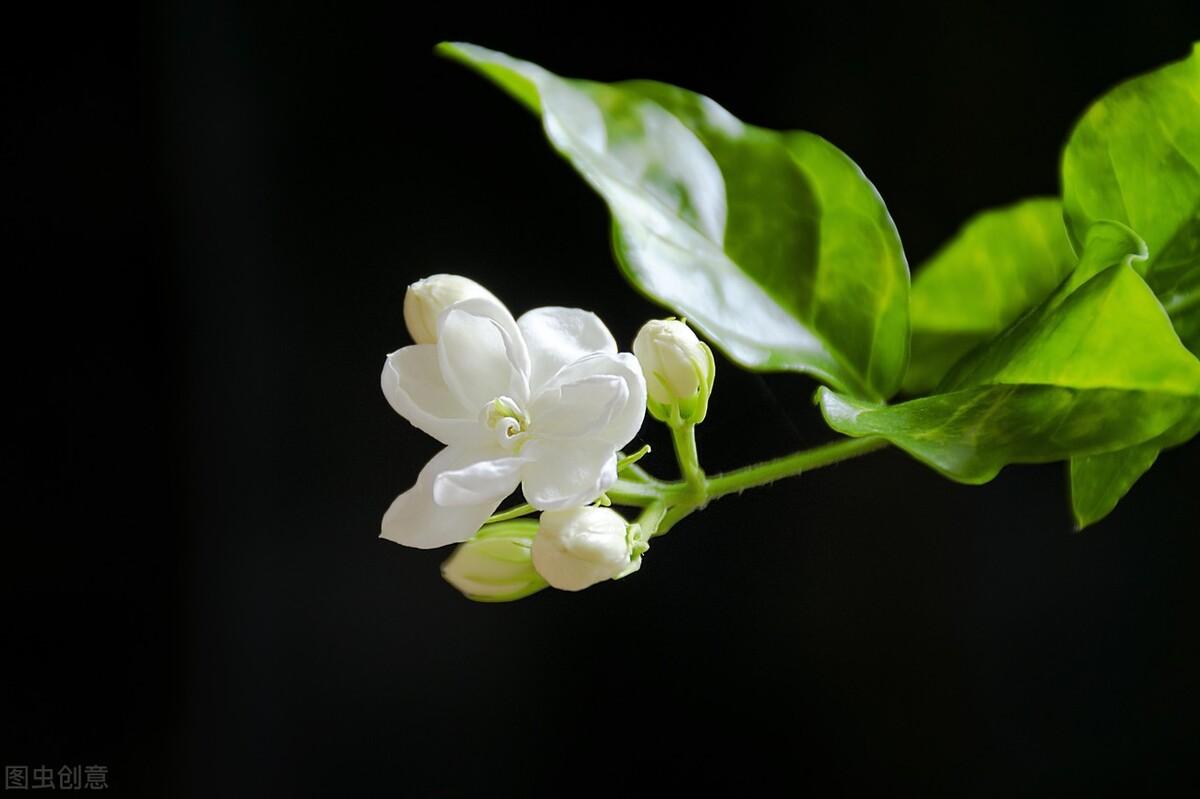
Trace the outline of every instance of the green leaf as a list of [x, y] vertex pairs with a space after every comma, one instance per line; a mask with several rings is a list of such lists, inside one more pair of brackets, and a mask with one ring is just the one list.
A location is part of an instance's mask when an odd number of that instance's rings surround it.
[[482, 72], [541, 116], [549, 141], [605, 200], [613, 216], [615, 250], [625, 275], [639, 290], [685, 317], [732, 360], [751, 369], [805, 371], [851, 395], [879, 400], [896, 391], [906, 367], [908, 344], [908, 271], [898, 236], [881, 198], [852, 161], [829, 143], [811, 134], [774, 132], [744, 124], [706, 97], [651, 81], [608, 84], [562, 79], [535, 65], [469, 44], [441, 44], [439, 51]]
[[[1119, 341], [1138, 321], [1134, 316], [1125, 321], [1122, 308], [1103, 308], [1107, 318], [1103, 327], [1089, 328], [1100, 323], [1084, 315], [1073, 318], [1068, 327], [1066, 322], [1050, 322], [1049, 317], [1087, 281], [1115, 265], [1123, 265], [1136, 274], [1146, 259], [1145, 243], [1131, 230], [1117, 222], [1103, 221], [1095, 224], [1087, 233], [1085, 249], [1075, 269], [1051, 295], [986, 347], [980, 348], [958, 362], [939, 385], [939, 391], [948, 391], [976, 383], [1011, 367], [1014, 354], [1019, 353], [1022, 360], [1015, 365], [1018, 371], [1028, 368], [1030, 359], [1035, 359], [1048, 369], [1073, 368], [1081, 379], [1086, 379], [1093, 366], [1079, 359], [1077, 335], [1108, 336]], [[1137, 288], [1132, 291], [1141, 299], [1149, 299], [1143, 310], [1155, 339], [1173, 351], [1180, 349], [1177, 338], [1166, 321], [1161, 307], [1140, 281], [1135, 281]], [[1040, 342], [1036, 351], [1028, 348], [1034, 342]]]
[[[1072, 457], [1070, 465], [1071, 498], [1078, 529], [1082, 529], [1107, 515], [1140, 477], [1152, 466], [1161, 448], [1183, 441], [1173, 439], [1189, 423], [1186, 419], [1166, 433], [1150, 441], [1127, 448], [1096, 455]], [[1089, 228], [1083, 256], [1077, 268], [1056, 292], [1050, 304], [1055, 304], [1090, 277], [1118, 258], [1142, 274], [1146, 271], [1147, 252], [1143, 242], [1126, 227], [1116, 222], [1097, 222]], [[1135, 238], [1142, 245], [1135, 250], [1129, 242]]]
[[1036, 198], [978, 214], [916, 272], [911, 291], [912, 353], [903, 388], [910, 393], [925, 393], [934, 388], [954, 363], [977, 346], [999, 334], [1027, 310], [1043, 300], [1071, 270], [1076, 261], [1063, 224], [1061, 203], [1055, 198]]
[[1072, 507], [1078, 529], [1082, 529], [1108, 515], [1136, 482], [1155, 462], [1160, 450], [1153, 441], [1113, 452], [1072, 458], [1070, 462], [1070, 479]]
[[1185, 398], [1175, 397], [1163, 402], [1144, 393], [1113, 390], [1084, 390], [1042, 385], [993, 385], [921, 398], [893, 406], [875, 405], [821, 388], [817, 396], [827, 423], [837, 432], [856, 437], [879, 435], [951, 479], [968, 484], [983, 484], [994, 478], [1001, 468], [1012, 463], [1036, 463], [1063, 460], [1076, 453], [1103, 452], [1114, 448], [1130, 446], [1164, 429], [1186, 410]]
[[1108, 219], [1124, 222], [1146, 240], [1150, 252], [1145, 277], [1171, 317], [1182, 340], [1191, 351], [1200, 355], [1200, 42], [1189, 57], [1121, 84], [1096, 101], [1078, 122], [1067, 143], [1061, 165], [1064, 206], [1071, 239], [1078, 244], [1093, 222]]
[[[827, 421], [835, 430], [852, 436], [881, 435], [956, 481], [984, 483], [1009, 463], [1055, 461], [1078, 455], [1094, 455], [1141, 444], [1162, 435], [1200, 406], [1200, 362], [1181, 345], [1157, 299], [1131, 264], [1141, 250], [1141, 241], [1129, 240], [1122, 255], [1112, 253], [1112, 243], [1126, 228], [1104, 225], [1085, 238], [1117, 261], [1065, 297], [1054, 294], [988, 345], [961, 362], [943, 382], [936, 395], [892, 406], [873, 405], [823, 389], [817, 395]], [[1082, 262], [1094, 264], [1096, 259], [1085, 252]]]
[[[1184, 346], [1200, 355], [1200, 47], [1198, 43], [1189, 57], [1123, 83], [1096, 101], [1076, 125], [1064, 151], [1061, 168], [1066, 218], [1074, 241], [1098, 219], [1124, 221], [1146, 239], [1150, 254], [1143, 273], [1168, 314]], [[1181, 424], [1156, 441], [1104, 455], [1073, 459], [1071, 466], [1072, 504], [1080, 529], [1104, 517], [1153, 463], [1160, 448], [1185, 442], [1200, 429], [1200, 424]]]
[[1184, 443], [1200, 432], [1200, 408], [1197, 408], [1162, 435], [1145, 443], [1107, 453], [1072, 458], [1070, 464], [1070, 477], [1072, 506], [1078, 529], [1083, 529], [1108, 515], [1142, 475], [1151, 468], [1162, 449]]
[[[1181, 443], [1187, 439], [1177, 437], [1191, 425], [1189, 416], [1164, 433], [1148, 442], [1131, 447], [1097, 455], [1071, 457], [1070, 472], [1072, 507], [1079, 530], [1105, 517], [1135, 483], [1153, 464], [1161, 448]], [[1127, 264], [1141, 275], [1146, 273], [1148, 252], [1143, 241], [1126, 226], [1114, 221], [1101, 221], [1093, 224], [1087, 231], [1083, 254], [1078, 266], [1057, 290], [1046, 305], [1054, 307], [1086, 280], [1115, 262]]]

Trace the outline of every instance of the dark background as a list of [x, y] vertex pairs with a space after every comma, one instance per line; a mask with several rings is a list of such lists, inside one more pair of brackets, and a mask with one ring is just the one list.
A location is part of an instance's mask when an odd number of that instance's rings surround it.
[[[3, 547], [3, 762], [13, 765], [108, 764], [113, 794], [156, 796], [570, 795], [582, 788], [637, 794], [664, 780], [668, 796], [700, 787], [755, 794], [781, 778], [784, 791], [841, 795], [882, 788], [976, 796], [1179, 792], [1196, 778], [1200, 545], [1196, 493], [1200, 446], [1169, 452], [1105, 523], [1073, 535], [1061, 466], [1011, 467], [984, 488], [955, 485], [891, 451], [716, 504], [655, 544], [639, 575], [574, 595], [549, 591], [515, 604], [485, 607], [462, 600], [438, 575], [446, 551], [413, 551], [376, 539], [380, 515], [438, 446], [391, 412], [377, 388], [384, 353], [408, 343], [400, 311], [405, 284], [432, 272], [462, 272], [487, 284], [517, 311], [548, 303], [594, 308], [625, 345], [654, 309], [623, 283], [610, 260], [604, 206], [546, 145], [535, 120], [479, 78], [430, 54], [440, 38], [467, 39], [537, 61], [563, 74], [606, 79], [653, 77], [707, 93], [747, 122], [820, 132], [853, 156], [885, 196], [915, 267], [973, 211], [1056, 189], [1057, 150], [1085, 104], [1119, 80], [1184, 55], [1200, 24], [1195, 2], [1070, 12], [1047, 3], [920, 15], [795, 6], [792, 10], [654, 11], [648, 5], [475, 10], [454, 5], [369, 11], [339, 3], [180, 3], [125, 10], [51, 8], [4, 26], [6, 194], [18, 210], [4, 214], [8, 445], [4, 449], [7, 526]], [[751, 376], [722, 362], [701, 449], [710, 471], [830, 440], [809, 400], [814, 383], [797, 375]], [[667, 439], [647, 425], [651, 470], [670, 473]]]

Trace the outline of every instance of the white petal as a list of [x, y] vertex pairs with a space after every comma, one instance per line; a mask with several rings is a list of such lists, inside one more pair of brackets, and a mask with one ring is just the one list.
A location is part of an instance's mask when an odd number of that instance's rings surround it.
[[614, 416], [626, 407], [630, 391], [626, 378], [613, 375], [594, 375], [560, 386], [555, 385], [546, 389], [530, 406], [530, 413], [536, 421], [536, 434], [540, 437], [596, 437], [607, 429]]
[[402, 348], [388, 356], [381, 374], [381, 387], [386, 398], [394, 410], [419, 429], [445, 444], [467, 444], [484, 439], [485, 432], [479, 423], [477, 412], [468, 412], [449, 390], [441, 376], [436, 347], [432, 345], [415, 345]]
[[487, 403], [499, 396], [508, 396], [520, 403], [527, 402], [529, 361], [524, 341], [515, 323], [502, 305], [485, 299], [476, 298], [451, 305], [439, 318], [437, 348], [441, 373], [450, 390], [462, 405], [478, 414]]
[[[595, 433], [595, 437], [607, 441], [616, 449], [623, 447], [636, 436], [642, 425], [646, 410], [646, 385], [641, 368], [636, 358], [630, 353], [590, 355], [561, 369], [537, 397], [531, 403], [531, 408], [544, 407], [557, 396], [552, 392], [597, 376], [606, 376], [620, 378], [629, 390], [622, 404], [613, 408], [611, 416], [607, 423]], [[538, 417], [533, 414], [534, 426], [538, 424]]]
[[440, 473], [462, 469], [479, 460], [478, 453], [449, 446], [433, 458], [422, 470], [415, 485], [396, 499], [383, 517], [381, 537], [403, 545], [419, 548], [433, 548], [464, 541], [472, 537], [495, 510], [507, 494], [500, 494], [471, 505], [443, 506], [436, 503], [434, 497], [434, 483]]
[[452, 304], [476, 297], [484, 297], [494, 302], [500, 303], [487, 289], [471, 279], [455, 274], [435, 274], [410, 285], [406, 292], [403, 307], [403, 313], [406, 325], [416, 343], [436, 343], [438, 319], [443, 311]]
[[[453, 304], [446, 309], [455, 308], [468, 313], [493, 320], [503, 331], [509, 358], [515, 368], [527, 378], [530, 371], [530, 363], [527, 345], [516, 321], [505, 305], [495, 298], [471, 297]], [[442, 318], [439, 317], [439, 330]]]
[[435, 478], [433, 486], [433, 496], [436, 504], [447, 507], [458, 507], [487, 502], [497, 496], [506, 497], [514, 491], [520, 481], [520, 471], [527, 458], [501, 457], [471, 463], [460, 469], [444, 471]]
[[625, 520], [611, 508], [589, 507], [575, 507], [560, 511], [549, 511], [542, 514], [531, 549], [531, 556], [535, 569], [550, 585], [563, 590], [577, 591], [601, 581], [614, 578], [631, 570], [631, 549]]
[[561, 368], [586, 356], [597, 353], [615, 354], [617, 350], [615, 341], [604, 323], [593, 313], [579, 309], [556, 307], [543, 307], [531, 310], [520, 317], [517, 324], [524, 336], [529, 352], [531, 364], [530, 384], [535, 389], [550, 380]]
[[521, 471], [523, 493], [527, 501], [539, 510], [557, 510], [585, 504], [594, 500], [616, 481], [616, 460], [614, 447], [606, 441], [595, 439], [572, 439], [568, 440], [535, 440], [528, 443], [522, 453], [531, 460]]

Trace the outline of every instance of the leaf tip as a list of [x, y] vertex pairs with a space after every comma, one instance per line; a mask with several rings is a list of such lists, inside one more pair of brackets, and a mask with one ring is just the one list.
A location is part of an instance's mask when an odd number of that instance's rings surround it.
[[859, 429], [857, 425], [859, 414], [865, 410], [863, 406], [825, 386], [820, 386], [814, 395], [814, 401], [818, 406], [827, 425], [837, 432], [854, 437], [859, 437], [870, 434], [869, 430]]
[[1108, 516], [1112, 508], [1098, 512], [1095, 508], [1089, 510], [1073, 507], [1074, 529], [1074, 533], [1081, 533], [1093, 526]]
[[1107, 517], [1113, 508], [1110, 507], [1106, 509], [1096, 507], [1094, 503], [1089, 503], [1072, 493], [1071, 498], [1071, 511], [1074, 523], [1073, 528], [1073, 533], [1081, 533]]
[[455, 61], [464, 62], [468, 61], [469, 57], [462, 47], [464, 43], [453, 41], [442, 41], [434, 46], [433, 51], [435, 55], [444, 58]]
[[500, 52], [467, 42], [443, 41], [435, 46], [434, 53], [462, 65], [486, 78], [536, 114], [541, 112], [540, 93], [531, 75], [538, 70], [537, 66], [520, 61]]

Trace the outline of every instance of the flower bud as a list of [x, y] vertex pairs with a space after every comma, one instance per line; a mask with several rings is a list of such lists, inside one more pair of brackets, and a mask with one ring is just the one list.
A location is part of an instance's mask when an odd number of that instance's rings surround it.
[[415, 342], [419, 344], [431, 344], [437, 341], [437, 318], [447, 307], [463, 300], [482, 297], [498, 301], [487, 289], [470, 279], [459, 275], [437, 274], [418, 281], [408, 287], [403, 306], [404, 319], [409, 332]]
[[648, 396], [648, 409], [654, 417], [674, 427], [686, 424], [697, 424], [704, 419], [715, 376], [715, 363], [711, 351], [683, 321], [674, 319], [648, 321], [640, 330], [633, 344], [633, 351], [641, 365], [646, 379]]
[[578, 591], [604, 580], [617, 578], [636, 570], [640, 565], [640, 553], [635, 559], [628, 525], [619, 513], [609, 508], [588, 506], [542, 513], [537, 535], [533, 542], [532, 555], [535, 568], [551, 586], [563, 590]]
[[546, 587], [546, 582], [533, 567], [531, 556], [532, 542], [538, 530], [537, 523], [527, 518], [487, 525], [471, 539], [458, 546], [453, 554], [442, 566], [443, 578], [469, 598], [477, 601], [488, 602], [512, 601], [532, 594]]

